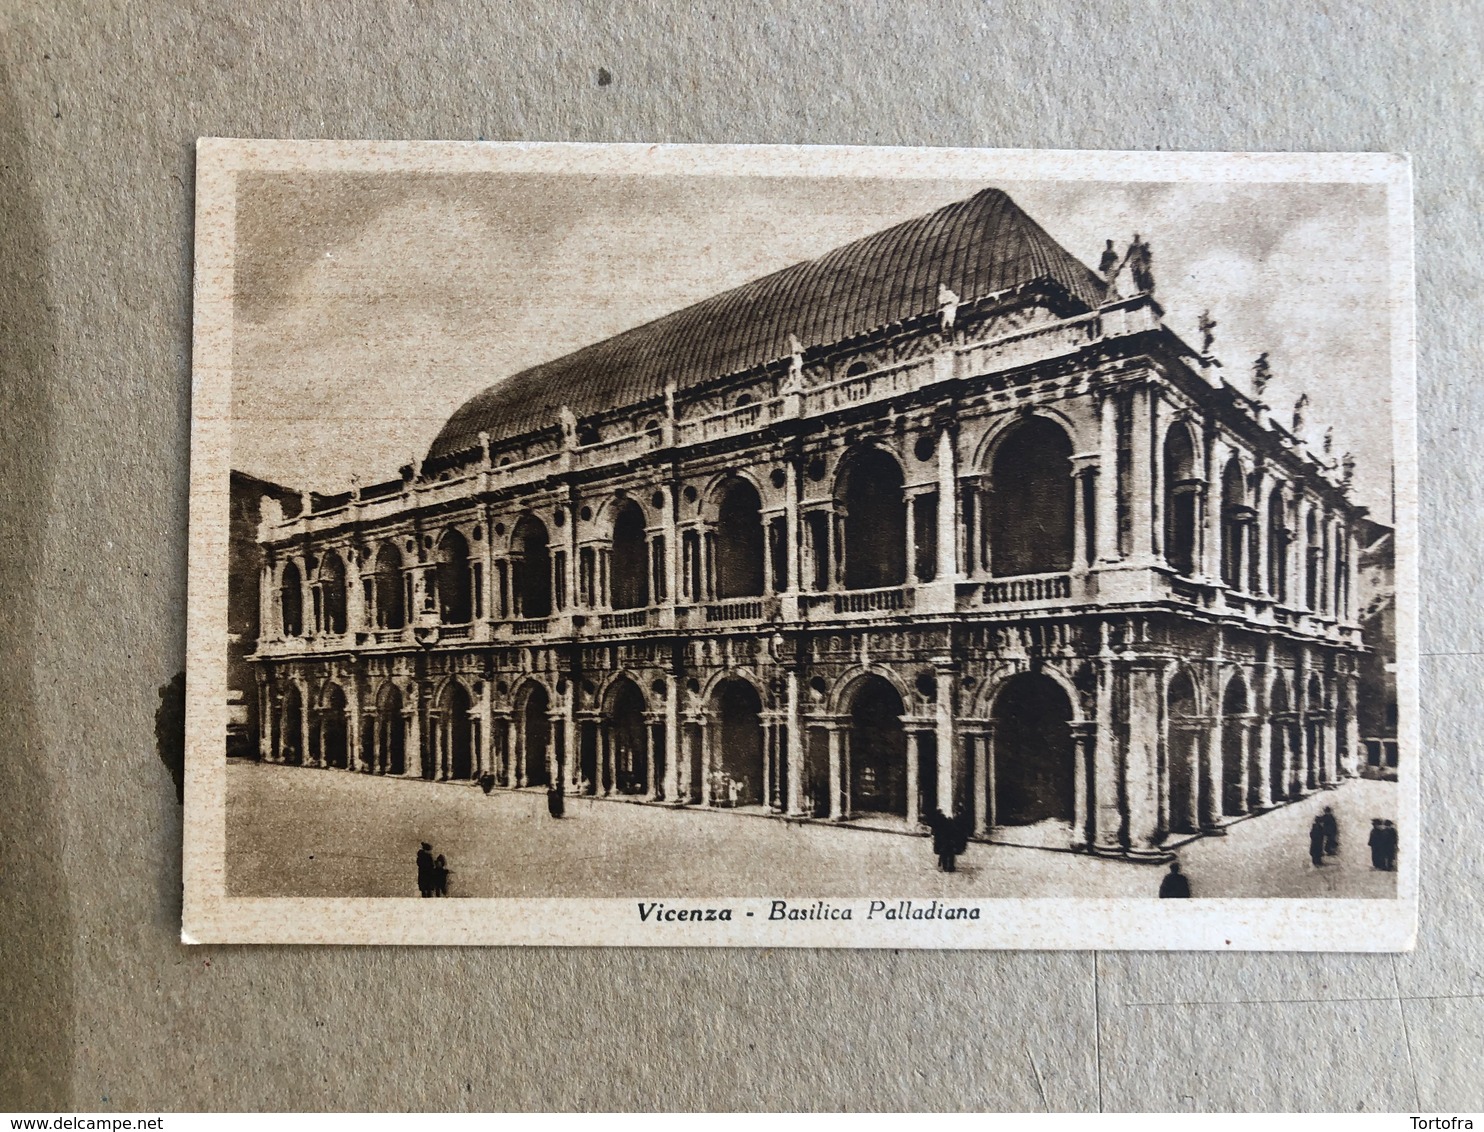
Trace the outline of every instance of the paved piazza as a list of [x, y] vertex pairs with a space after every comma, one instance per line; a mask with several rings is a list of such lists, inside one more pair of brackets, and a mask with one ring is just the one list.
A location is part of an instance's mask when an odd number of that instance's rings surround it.
[[[927, 897], [1124, 897], [1155, 894], [1163, 869], [1059, 851], [973, 843], [953, 876], [936, 871], [928, 839], [889, 832], [694, 808], [676, 809], [611, 800], [570, 799], [564, 820], [549, 818], [543, 791], [498, 791], [487, 797], [476, 787], [234, 761], [228, 765], [228, 883], [231, 896], [367, 897], [415, 895], [414, 857], [419, 841], [428, 840], [453, 869], [450, 896], [500, 897], [711, 896], [848, 897], [888, 893]], [[1395, 784], [1350, 780], [1263, 818], [1234, 824], [1226, 837], [1203, 838], [1177, 850], [1197, 896], [1391, 897], [1396, 875], [1372, 871], [1365, 843], [1371, 817], [1395, 817]], [[1334, 806], [1342, 825], [1339, 860], [1315, 870], [1307, 857], [1307, 827], [1325, 804]], [[1412, 851], [1415, 839], [1404, 828], [1401, 852]]]

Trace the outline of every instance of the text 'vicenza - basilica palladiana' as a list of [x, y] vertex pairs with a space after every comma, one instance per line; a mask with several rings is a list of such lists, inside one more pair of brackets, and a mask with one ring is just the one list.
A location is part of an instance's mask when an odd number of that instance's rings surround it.
[[266, 511], [259, 531], [261, 626], [256, 652], [258, 752], [265, 760], [522, 788], [911, 828], [935, 808], [964, 820], [983, 838], [1156, 859], [1175, 841], [1312, 792], [1357, 769], [1356, 525], [1348, 464], [1308, 450], [1300, 438], [1163, 325], [1143, 244], [1095, 274], [1060, 247], [1003, 192], [989, 190], [508, 378], [465, 403], [400, 479]]

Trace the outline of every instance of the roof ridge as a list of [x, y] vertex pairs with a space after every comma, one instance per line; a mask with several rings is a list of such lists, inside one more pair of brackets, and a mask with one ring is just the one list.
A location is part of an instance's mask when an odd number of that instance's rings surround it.
[[796, 335], [806, 348], [851, 337], [872, 327], [901, 322], [936, 309], [939, 286], [947, 286], [966, 301], [1042, 278], [1059, 283], [1073, 300], [1089, 308], [1101, 303], [1104, 287], [1095, 274], [1060, 245], [1003, 190], [989, 185], [976, 193], [712, 295], [511, 375], [471, 398], [451, 416], [427, 453], [430, 460], [471, 448], [482, 430], [496, 437], [517, 435], [553, 422], [564, 403], [580, 416], [657, 396], [670, 381], [685, 389], [777, 360], [787, 352], [787, 335]]

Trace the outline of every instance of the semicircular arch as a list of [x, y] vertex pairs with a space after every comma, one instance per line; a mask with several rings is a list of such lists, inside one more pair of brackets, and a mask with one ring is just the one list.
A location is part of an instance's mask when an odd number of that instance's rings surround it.
[[913, 702], [913, 696], [910, 689], [895, 670], [887, 667], [858, 665], [841, 674], [831, 690], [827, 701], [831, 714], [844, 715], [849, 713], [852, 700], [861, 685], [873, 677], [884, 679], [898, 694], [906, 711]]

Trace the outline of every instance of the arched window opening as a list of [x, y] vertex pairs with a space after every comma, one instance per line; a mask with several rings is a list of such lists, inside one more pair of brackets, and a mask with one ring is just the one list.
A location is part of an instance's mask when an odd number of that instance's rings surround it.
[[330, 684], [325, 692], [319, 720], [319, 743], [322, 760], [326, 766], [338, 769], [348, 769], [348, 721], [345, 695], [338, 685]]
[[1303, 748], [1303, 781], [1310, 790], [1315, 789], [1326, 781], [1327, 749], [1325, 719], [1329, 713], [1323, 682], [1317, 673], [1311, 673], [1308, 684], [1304, 715]]
[[1240, 675], [1234, 675], [1227, 686], [1222, 701], [1221, 759], [1222, 773], [1222, 810], [1225, 815], [1239, 815], [1246, 812], [1246, 794], [1243, 786], [1248, 780], [1249, 768], [1244, 765], [1244, 758], [1250, 757], [1245, 749], [1248, 703], [1246, 685]]
[[625, 500], [619, 507], [615, 517], [612, 544], [611, 584], [612, 606], [616, 611], [642, 608], [648, 605], [648, 555], [646, 541], [646, 525], [642, 510], [631, 500]]
[[1164, 544], [1166, 561], [1177, 574], [1188, 576], [1195, 572], [1197, 561], [1197, 536], [1203, 483], [1197, 472], [1194, 443], [1190, 430], [1184, 423], [1177, 423], [1167, 431], [1163, 450], [1164, 494]]
[[717, 596], [723, 599], [760, 596], [764, 588], [764, 542], [760, 498], [756, 489], [746, 480], [738, 479], [727, 485], [723, 493], [718, 515], [717, 536]]
[[1072, 442], [1060, 426], [1046, 418], [1032, 417], [1014, 426], [998, 445], [992, 464], [988, 515], [989, 567], [995, 577], [1067, 571], [1071, 567], [1073, 554], [1074, 486], [1071, 477]]
[[845, 377], [855, 377], [865, 374], [870, 368], [868, 363], [864, 361], [857, 361], [850, 364], [846, 371]]
[[1286, 526], [1285, 509], [1281, 493], [1276, 490], [1269, 497], [1267, 520], [1268, 558], [1267, 564], [1268, 572], [1267, 582], [1269, 594], [1279, 602], [1287, 602], [1288, 569], [1287, 564], [1290, 536]]
[[761, 718], [762, 705], [757, 690], [746, 680], [730, 679], [720, 683], [713, 696], [713, 712], [718, 728], [717, 757], [710, 786], [713, 803], [734, 806], [756, 806], [764, 803], [764, 765], [765, 751]]
[[442, 700], [442, 759], [448, 778], [455, 780], [468, 780], [474, 777], [474, 740], [471, 716], [471, 697], [459, 681], [452, 681], [447, 685]]
[[347, 589], [345, 565], [339, 554], [333, 551], [327, 551], [320, 560], [316, 584], [316, 605], [320, 632], [332, 635], [343, 635], [347, 630]]
[[375, 560], [373, 593], [374, 597], [374, 623], [378, 629], [401, 629], [405, 623], [405, 592], [401, 553], [392, 543], [384, 543], [380, 549]]
[[1247, 529], [1253, 517], [1252, 509], [1247, 505], [1244, 480], [1240, 466], [1235, 459], [1227, 463], [1222, 476], [1221, 550], [1222, 560], [1222, 581], [1228, 588], [1241, 589], [1248, 574], [1243, 565], [1249, 548]]
[[1023, 673], [1009, 679], [996, 697], [993, 711], [995, 764], [993, 809], [997, 825], [1029, 826], [1049, 821], [1072, 822], [1075, 808], [1075, 759], [1071, 728], [1072, 708], [1067, 695], [1054, 680], [1042, 673]]
[[625, 678], [610, 696], [610, 709], [606, 723], [614, 791], [621, 794], [640, 795], [650, 793], [651, 772], [644, 714], [646, 707], [643, 694], [635, 684]]
[[297, 566], [292, 560], [285, 563], [281, 577], [280, 596], [281, 623], [284, 637], [300, 637], [303, 633], [303, 606], [301, 576]]
[[874, 813], [906, 817], [908, 812], [907, 775], [907, 737], [902, 721], [904, 707], [900, 696], [890, 682], [872, 674], [861, 681], [851, 701], [849, 744], [849, 793], [851, 814]]
[[379, 703], [377, 717], [377, 766], [383, 773], [401, 776], [406, 773], [406, 721], [403, 716], [403, 699], [400, 690], [394, 685], [387, 685]]
[[906, 507], [903, 491], [903, 473], [896, 460], [881, 449], [864, 448], [847, 461], [837, 484], [837, 505], [843, 512], [843, 584], [853, 590], [901, 586], [906, 580]]
[[551, 778], [549, 765], [550, 729], [550, 697], [543, 687], [534, 683], [529, 685], [519, 713], [519, 753], [521, 760], [521, 769], [518, 780], [522, 785], [537, 786], [550, 785]]
[[279, 758], [286, 763], [298, 765], [305, 762], [303, 710], [303, 697], [297, 685], [290, 682], [284, 689], [280, 705]]
[[[1287, 769], [1291, 745], [1289, 736], [1290, 718], [1289, 696], [1284, 678], [1280, 675], [1274, 679], [1269, 700], [1269, 739], [1270, 757], [1269, 774], [1273, 801], [1279, 801], [1288, 797], [1289, 789]], [[1254, 804], [1265, 805], [1269, 802], [1267, 798], [1257, 798]]]
[[1181, 668], [1171, 679], [1167, 693], [1167, 708], [1170, 721], [1168, 760], [1169, 776], [1169, 827], [1174, 832], [1197, 832], [1203, 815], [1209, 812], [1209, 785], [1200, 763], [1200, 741], [1206, 726], [1199, 718], [1195, 685], [1189, 673]]
[[[511, 571], [514, 614], [515, 618], [543, 618], [549, 616], [552, 608], [551, 561], [548, 529], [535, 515], [525, 514], [517, 522], [511, 537]], [[590, 550], [585, 564], [591, 559]], [[590, 590], [590, 579], [586, 583]]]
[[459, 531], [451, 529], [444, 533], [437, 546], [435, 582], [440, 621], [445, 624], [467, 624], [473, 618], [472, 595], [468, 543]]

